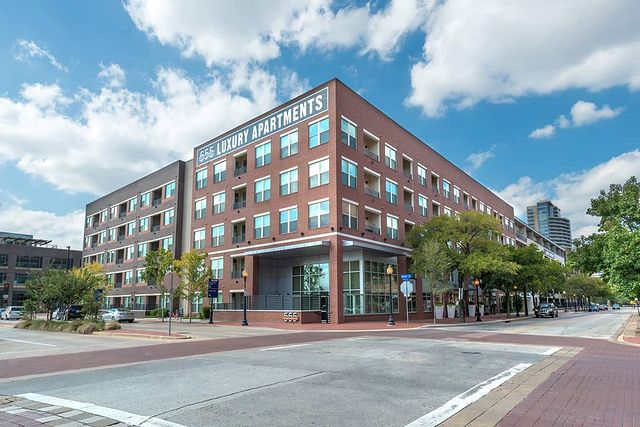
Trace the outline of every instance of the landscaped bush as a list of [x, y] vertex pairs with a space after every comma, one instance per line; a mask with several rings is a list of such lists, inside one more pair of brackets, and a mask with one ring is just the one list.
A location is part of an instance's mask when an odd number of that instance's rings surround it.
[[[60, 321], [49, 321], [38, 319], [24, 319], [14, 326], [15, 328], [22, 329], [35, 330], [53, 332], [60, 332], [86, 334], [90, 334], [96, 331], [100, 331], [105, 329], [105, 323], [79, 320], [74, 320], [70, 322]], [[117, 329], [119, 329], [121, 325], [117, 324]], [[112, 326], [111, 329], [115, 329]]]
[[91, 334], [97, 329], [97, 325], [94, 323], [86, 323], [79, 326], [76, 331], [79, 334], [85, 334], [83, 335]]
[[121, 329], [121, 325], [117, 322], [109, 322], [105, 324], [104, 329], [105, 331], [110, 330], [117, 330]]
[[208, 319], [210, 315], [210, 307], [208, 306], [203, 306], [201, 312], [201, 319]]
[[161, 314], [163, 314], [163, 317], [168, 317], [169, 310], [167, 309], [154, 309], [149, 312], [148, 317], [160, 317]]

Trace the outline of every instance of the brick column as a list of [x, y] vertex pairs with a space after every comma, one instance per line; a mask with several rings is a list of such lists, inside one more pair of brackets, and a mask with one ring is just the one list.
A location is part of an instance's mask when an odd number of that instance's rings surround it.
[[336, 237], [332, 237], [330, 241], [329, 256], [329, 281], [330, 287], [329, 291], [330, 305], [330, 323], [344, 323], [343, 292], [343, 275], [342, 270], [343, 254], [342, 241]]
[[255, 255], [245, 256], [245, 269], [249, 274], [247, 281], [247, 295], [256, 295], [260, 293], [259, 286], [259, 256]]

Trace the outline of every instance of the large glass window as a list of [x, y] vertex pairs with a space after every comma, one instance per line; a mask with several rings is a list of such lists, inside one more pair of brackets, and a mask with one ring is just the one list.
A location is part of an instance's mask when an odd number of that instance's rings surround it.
[[309, 264], [292, 267], [292, 290], [294, 295], [309, 294], [323, 294], [329, 292], [329, 267], [328, 263], [319, 263], [315, 264]]
[[206, 187], [207, 185], [208, 170], [209, 169], [206, 168], [199, 170], [196, 173], [196, 189], [201, 189]]
[[399, 238], [398, 225], [398, 218], [393, 216], [387, 215], [386, 222], [386, 234], [387, 238], [396, 240]]
[[311, 148], [327, 143], [329, 140], [329, 118], [324, 119], [309, 125], [309, 148]]
[[291, 170], [280, 173], [280, 193], [282, 196], [287, 195], [298, 192], [298, 169], [296, 168]]
[[419, 214], [422, 216], [427, 217], [428, 215], [428, 201], [426, 197], [422, 195], [418, 195]]
[[126, 260], [130, 260], [134, 258], [134, 253], [135, 253], [133, 244], [124, 248], [124, 259]]
[[[144, 193], [143, 193], [140, 198], [140, 206], [142, 207], [149, 206], [150, 204], [150, 193], [148, 192]], [[112, 213], [114, 213], [115, 212], [113, 206], [111, 209]], [[111, 218], [115, 217], [113, 216], [115, 215], [111, 215]]]
[[225, 210], [225, 192], [222, 192], [217, 194], [213, 195], [212, 199], [213, 205], [213, 214], [219, 214], [224, 212]]
[[362, 301], [363, 300], [360, 285], [360, 263], [359, 259], [354, 261], [343, 261], [343, 281], [344, 303], [344, 314], [362, 314], [364, 309]]
[[139, 226], [138, 228], [140, 232], [147, 231], [149, 230], [149, 217], [144, 217], [146, 218], [141, 218], [139, 221]]
[[128, 211], [130, 212], [135, 211], [136, 207], [137, 209], [137, 204], [138, 200], [137, 197], [133, 197], [135, 198], [131, 198], [128, 203]]
[[174, 181], [171, 182], [165, 185], [165, 198], [169, 198], [175, 195], [176, 189], [176, 182]]
[[212, 278], [215, 279], [223, 279], [224, 259], [222, 258], [212, 258], [211, 261]]
[[356, 204], [343, 200], [342, 203], [342, 225], [349, 228], [356, 229], [358, 228], [358, 207]]
[[397, 188], [397, 184], [391, 181], [387, 180], [386, 181], [385, 186], [385, 190], [386, 198], [387, 202], [394, 204], [397, 204], [397, 194], [398, 190]]
[[343, 143], [355, 149], [357, 148], [356, 129], [355, 125], [343, 118], [341, 120], [341, 138]]
[[218, 225], [212, 226], [211, 231], [211, 246], [215, 247], [216, 246], [220, 246], [224, 245], [224, 224], [220, 224]]
[[255, 202], [257, 203], [269, 200], [270, 198], [270, 181], [271, 183], [270, 176], [259, 180], [255, 182]]
[[342, 184], [353, 188], [357, 188], [357, 165], [354, 163], [345, 159], [342, 159], [341, 164], [341, 176]]
[[[138, 258], [145, 258], [148, 252], [148, 243], [139, 243], [137, 247], [137, 254]], [[112, 252], [107, 252], [107, 262], [111, 262], [110, 259], [110, 254], [112, 254]]]
[[215, 183], [220, 182], [225, 180], [226, 176], [226, 161], [223, 161], [218, 163], [214, 164], [213, 169], [213, 182]]
[[449, 198], [450, 196], [450, 184], [447, 180], [443, 180], [442, 182], [443, 194], [445, 198]]
[[171, 208], [163, 213], [163, 225], [169, 225], [173, 224], [175, 216], [175, 212], [174, 208]]
[[259, 238], [264, 238], [269, 237], [270, 233], [270, 215], [271, 214], [267, 213], [254, 217], [254, 238], [258, 239]]
[[309, 205], [308, 209], [309, 219], [309, 229], [317, 228], [329, 225], [329, 200], [319, 202], [310, 204]]
[[206, 198], [202, 198], [204, 199], [197, 200], [195, 201], [194, 212], [194, 218], [197, 219], [201, 219], [205, 217], [206, 215]]
[[298, 130], [282, 136], [280, 139], [280, 157], [285, 158], [293, 155], [298, 153]]
[[397, 155], [396, 150], [391, 147], [387, 145], [385, 145], [385, 165], [395, 170], [397, 167]]
[[18, 255], [16, 261], [16, 268], [33, 269], [38, 269], [42, 268], [42, 257], [34, 256], [22, 256]]
[[255, 147], [256, 163], [256, 168], [262, 167], [271, 163], [271, 142], [268, 142]]
[[329, 183], [329, 159], [326, 159], [318, 161], [309, 164], [309, 187], [312, 188], [327, 184]]
[[173, 236], [169, 236], [167, 237], [162, 239], [161, 244], [162, 248], [168, 251], [172, 251], [173, 249]]
[[205, 232], [204, 228], [199, 230], [195, 230], [194, 233], [194, 240], [193, 245], [194, 249], [204, 249], [205, 247]]
[[298, 211], [297, 207], [290, 208], [280, 211], [279, 228], [280, 234], [285, 234], [292, 233], [297, 231], [298, 219]]
[[130, 236], [134, 234], [136, 229], [136, 222], [134, 221], [132, 222], [127, 223], [127, 227], [126, 232], [128, 236]]
[[454, 186], [454, 192], [453, 190], [454, 196], [454, 202], [457, 204], [461, 203], [460, 202], [460, 189]]
[[0, 267], [8, 267], [8, 262], [9, 258], [8, 254], [0, 254]]
[[423, 167], [420, 165], [417, 166], [419, 180], [419, 184], [425, 187], [427, 186], [427, 170]]

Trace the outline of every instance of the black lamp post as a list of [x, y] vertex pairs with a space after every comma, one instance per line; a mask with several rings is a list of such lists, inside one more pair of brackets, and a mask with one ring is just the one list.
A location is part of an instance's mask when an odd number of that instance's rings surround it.
[[243, 319], [241, 325], [244, 326], [248, 326], [247, 315], [247, 304], [246, 287], [246, 283], [248, 275], [249, 275], [247, 271], [243, 269], [242, 273], [243, 281]]
[[476, 301], [475, 308], [476, 322], [482, 322], [481, 318], [479, 306], [480, 306], [479, 296], [479, 292], [478, 288], [481, 283], [481, 281], [477, 278], [473, 280], [473, 284], [475, 288], [475, 297]]
[[66, 271], [69, 271], [70, 267], [70, 246], [67, 246], [67, 256]]
[[389, 313], [388, 326], [395, 326], [395, 323], [393, 315], [393, 305], [392, 286], [392, 282], [391, 280], [393, 272], [393, 267], [389, 264], [386, 270], [386, 272], [388, 277], [389, 289]]
[[528, 300], [526, 284], [527, 283], [523, 284], [523, 288], [524, 304], [524, 313], [525, 317], [528, 317], [529, 316], [528, 305]]
[[567, 302], [566, 291], [563, 291], [564, 299], [564, 312], [567, 312]]
[[513, 285], [514, 293], [514, 303], [516, 311], [516, 317], [520, 317], [519, 310], [519, 308], [517, 304], [517, 296], [518, 298], [517, 289], [517, 285]]
[[573, 302], [574, 308], [574, 312], [577, 312], [577, 302], [576, 295], [574, 292], [573, 297]]

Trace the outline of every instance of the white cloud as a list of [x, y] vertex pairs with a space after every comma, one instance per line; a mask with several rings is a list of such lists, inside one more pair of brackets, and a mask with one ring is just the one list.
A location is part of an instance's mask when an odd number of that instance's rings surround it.
[[605, 105], [599, 109], [595, 103], [583, 101], [578, 101], [572, 106], [571, 113], [573, 124], [576, 127], [594, 123], [602, 120], [614, 118], [624, 110], [620, 108], [611, 109], [608, 105]]
[[497, 102], [526, 95], [550, 93], [575, 88], [595, 91], [616, 86], [626, 86], [633, 90], [640, 88], [640, 2], [633, 0], [599, 1], [568, 0], [560, 2], [545, 2], [534, 0], [513, 2], [497, 0], [452, 0], [443, 2], [430, 14], [426, 24], [427, 34], [424, 46], [424, 59], [414, 65], [411, 72], [412, 91], [407, 100], [408, 104], [419, 107], [429, 116], [437, 116], [445, 113], [449, 107], [467, 108], [481, 101]]
[[470, 164], [469, 170], [472, 172], [476, 171], [488, 160], [495, 157], [494, 148], [495, 150], [495, 145], [488, 150], [476, 152], [471, 154], [467, 157], [467, 160]]
[[67, 68], [60, 64], [54, 56], [50, 52], [43, 48], [33, 41], [21, 39], [16, 41], [16, 51], [14, 54], [14, 59], [21, 61], [27, 61], [32, 58], [44, 58], [48, 60], [51, 65], [61, 71], [68, 72]]
[[98, 74], [98, 77], [103, 80], [106, 86], [114, 88], [124, 86], [126, 80], [126, 76], [124, 71], [119, 64], [110, 64], [106, 66], [102, 64], [99, 64], [101, 70]]
[[177, 158], [191, 158], [194, 146], [276, 105], [278, 88], [275, 77], [256, 67], [245, 67], [230, 75], [214, 75], [205, 83], [196, 83], [179, 70], [160, 69], [153, 83], [156, 93], [148, 94], [132, 91], [122, 86], [113, 86], [113, 77], [121, 74], [110, 72], [105, 75], [105, 69], [115, 70], [120, 68], [113, 65], [102, 70], [101, 74], [108, 77], [105, 86], [94, 92], [82, 88], [67, 96], [57, 85], [24, 85], [21, 99], [16, 100], [0, 96], [0, 161], [10, 161], [27, 174], [46, 181], [67, 192], [89, 192], [100, 195], [173, 161]]
[[550, 199], [561, 209], [562, 215], [568, 217], [571, 221], [573, 237], [591, 234], [597, 230], [598, 218], [587, 215], [586, 211], [590, 204], [591, 199], [597, 197], [602, 189], [607, 190], [612, 183], [623, 184], [630, 176], [640, 176], [640, 150], [634, 150], [612, 158], [587, 170], [563, 174], [552, 180], [541, 182], [535, 182], [529, 177], [522, 177], [515, 183], [504, 188], [498, 195], [514, 206], [517, 215], [525, 218], [526, 206], [531, 205], [540, 200]]
[[529, 134], [529, 137], [534, 139], [545, 138], [549, 138], [555, 135], [557, 128], [562, 128], [579, 127], [599, 121], [614, 118], [623, 111], [622, 107], [613, 109], [607, 105], [605, 105], [599, 109], [595, 103], [584, 101], [578, 101], [571, 107], [571, 121], [565, 115], [561, 115], [555, 120], [554, 124], [550, 124], [540, 128], [536, 129]]
[[362, 54], [375, 53], [387, 60], [407, 34], [418, 29], [424, 22], [434, 0], [394, 0], [382, 10], [372, 12], [369, 4], [359, 7], [348, 5], [344, 7], [336, 6], [334, 0], [311, 0], [304, 2], [293, 0], [250, 1], [242, 0], [232, 2], [222, 1], [194, 0], [181, 2], [163, 0], [126, 0], [125, 8], [138, 28], [161, 43], [178, 47], [186, 57], [201, 56], [208, 65], [228, 65], [238, 62], [262, 62], [279, 57], [281, 47], [295, 45], [304, 50], [313, 47], [322, 49], [359, 48]]
[[534, 139], [549, 138], [555, 135], [556, 129], [557, 128], [553, 125], [549, 124], [541, 128], [536, 129], [529, 134], [529, 137]]

